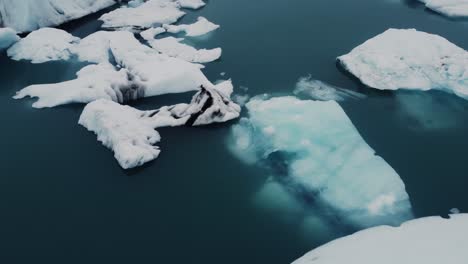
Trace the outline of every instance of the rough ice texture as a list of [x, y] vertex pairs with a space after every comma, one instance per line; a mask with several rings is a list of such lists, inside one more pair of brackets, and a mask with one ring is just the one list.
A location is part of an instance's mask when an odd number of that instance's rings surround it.
[[[38, 101], [32, 105], [37, 108], [50, 107], [71, 103], [87, 103], [99, 99], [107, 99], [121, 103], [140, 98], [170, 93], [177, 93], [198, 90], [201, 85], [208, 86], [212, 85], [201, 71], [199, 65], [190, 63], [176, 58], [172, 58], [159, 53], [151, 48], [141, 44], [131, 32], [97, 32], [82, 40], [80, 44], [68, 49], [75, 51], [80, 59], [102, 63], [97, 65], [87, 66], [77, 73], [77, 78], [73, 80], [54, 84], [33, 85], [25, 88], [18, 92], [14, 98], [18, 99], [26, 97], [37, 97]], [[107, 62], [110, 55], [120, 69]]]
[[79, 42], [79, 38], [73, 36], [65, 31], [53, 28], [42, 28], [31, 33], [26, 37], [19, 41], [7, 50], [8, 56], [15, 60], [29, 60], [33, 63], [41, 63], [56, 60], [68, 60], [72, 55], [72, 48], [75, 43]]
[[198, 50], [193, 47], [188, 45], [180, 42], [184, 39], [169, 37], [165, 37], [167, 38], [149, 40], [148, 41], [152, 48], [163, 54], [167, 55], [171, 57], [178, 58], [189, 62], [198, 63], [206, 63], [214, 61], [220, 58], [222, 53], [222, 48], [206, 49], [202, 49]]
[[124, 29], [144, 29], [163, 24], [171, 24], [175, 22], [185, 14], [184, 12], [180, 10], [181, 5], [178, 1], [170, 0], [150, 0], [136, 7], [122, 7], [101, 16], [100, 20], [103, 20], [103, 28]]
[[427, 8], [450, 17], [468, 17], [468, 0], [418, 0], [421, 2], [425, 4]]
[[300, 100], [294, 97], [261, 98], [255, 97], [247, 103], [249, 118], [243, 118], [232, 130], [232, 150], [239, 158], [249, 163], [266, 162], [273, 169], [276, 179], [287, 184], [288, 188], [306, 201], [332, 208], [342, 219], [346, 219], [350, 224], [360, 227], [373, 226], [379, 224], [398, 224], [412, 217], [411, 206], [404, 184], [395, 170], [380, 157], [367, 145], [340, 106], [334, 101], [321, 102], [323, 101]]
[[184, 31], [186, 35], [192, 37], [201, 36], [213, 31], [219, 28], [219, 25], [217, 25], [209, 21], [205, 18], [203, 17], [199, 17], [195, 23], [186, 25], [185, 24], [181, 25], [164, 25], [164, 28], [170, 33], [178, 33]]
[[438, 264], [442, 263], [459, 264], [465, 264], [468, 260], [468, 215], [463, 213], [456, 215], [451, 215], [449, 220], [439, 217], [428, 217], [410, 221], [398, 227], [381, 226], [362, 231], [346, 237], [335, 240], [308, 253], [292, 264], [335, 264], [348, 263], [371, 264], [393, 264], [397, 263], [414, 264]]
[[116, 3], [116, 0], [2, 0], [0, 3], [0, 27], [10, 27], [19, 32], [28, 32], [43, 27], [55, 26], [71, 20], [79, 18], [98, 11]]
[[406, 30], [400, 29], [390, 29], [352, 50], [349, 54], [337, 58], [343, 67], [358, 78], [365, 84], [371, 87], [383, 90], [394, 90], [402, 88], [406, 89], [423, 90], [438, 89], [453, 93], [466, 99], [468, 98], [468, 52], [441, 37], [412, 29]]
[[[160, 152], [159, 148], [154, 145], [160, 141], [160, 137], [155, 129], [159, 127], [188, 125], [189, 126], [207, 125], [212, 123], [223, 122], [239, 117], [240, 107], [231, 101], [229, 97], [224, 94], [216, 87], [201, 87], [200, 91], [195, 94], [190, 104], [180, 104], [163, 107], [157, 110], [147, 111], [142, 111], [107, 100], [98, 100], [86, 105], [78, 123], [97, 134], [98, 140], [114, 152], [116, 158], [122, 168], [127, 169], [136, 167], [157, 158]], [[232, 85], [229, 81], [217, 85], [221, 88]]]
[[324, 82], [317, 80], [315, 80], [310, 76], [299, 78], [293, 93], [298, 96], [304, 96], [310, 99], [322, 101], [343, 101], [347, 99], [362, 99], [366, 97], [366, 96], [357, 92], [350, 90], [331, 85]]
[[10, 28], [0, 28], [0, 51], [5, 49], [8, 48], [15, 43], [21, 39], [19, 38], [21, 37], [17, 36], [16, 31]]

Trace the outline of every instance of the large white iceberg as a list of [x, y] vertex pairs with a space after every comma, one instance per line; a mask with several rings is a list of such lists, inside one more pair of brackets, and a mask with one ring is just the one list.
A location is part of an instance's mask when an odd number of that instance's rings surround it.
[[152, 48], [163, 54], [167, 55], [171, 57], [178, 58], [189, 62], [196, 63], [206, 63], [214, 61], [220, 58], [222, 54], [222, 48], [206, 49], [200, 49], [198, 50], [193, 47], [188, 45], [180, 42], [184, 39], [169, 37], [165, 37], [167, 38], [149, 40], [148, 42]]
[[376, 264], [438, 264], [442, 263], [459, 264], [468, 263], [468, 215], [464, 214], [450, 215], [450, 220], [439, 217], [426, 217], [407, 222], [398, 227], [381, 226], [361, 231], [349, 236], [335, 240], [308, 253], [292, 264], [339, 264], [343, 263]]
[[10, 47], [12, 45], [19, 40], [20, 40], [20, 38], [16, 33], [16, 31], [10, 28], [0, 28], [0, 51]]
[[323, 101], [301, 100], [294, 97], [284, 97], [270, 98], [256, 97], [246, 104], [249, 117], [241, 119], [240, 123], [233, 127], [230, 147], [239, 158], [251, 164], [266, 163], [273, 169], [276, 179], [286, 184], [288, 188], [308, 202], [332, 208], [338, 217], [357, 227], [365, 227], [380, 224], [398, 224], [412, 217], [411, 206], [404, 184], [395, 170], [380, 157], [376, 155], [374, 150], [368, 146], [340, 106], [334, 101], [321, 102]]
[[[71, 103], [87, 103], [99, 99], [107, 99], [122, 103], [140, 98], [170, 93], [177, 93], [198, 90], [201, 85], [208, 86], [212, 85], [202, 72], [199, 65], [187, 62], [183, 60], [169, 57], [141, 44], [131, 32], [97, 32], [82, 40], [79, 44], [66, 48], [67, 54], [71, 51], [84, 60], [99, 62], [101, 64], [88, 66], [79, 71], [76, 79], [55, 84], [31, 85], [19, 91], [14, 98], [18, 99], [26, 97], [37, 97], [38, 101], [32, 105], [37, 108], [50, 107]], [[111, 58], [118, 66], [114, 66], [109, 63]]]
[[425, 4], [427, 8], [450, 17], [467, 17], [468, 15], [468, 0], [418, 0], [421, 2]]
[[390, 29], [352, 50], [349, 54], [337, 58], [343, 67], [358, 78], [365, 84], [371, 87], [383, 90], [409, 89], [424, 90], [437, 89], [453, 93], [468, 100], [468, 52], [437, 35], [430, 34], [412, 29], [407, 30], [401, 29]]
[[26, 32], [35, 30], [42, 27], [56, 26], [65, 22], [85, 16], [115, 4], [116, 0], [2, 0], [0, 3], [0, 27], [10, 27], [19, 32]]
[[100, 19], [103, 23], [103, 28], [122, 29], [144, 29], [163, 24], [171, 24], [175, 22], [180, 18], [186, 14], [182, 11], [180, 9], [184, 7], [189, 8], [199, 8], [204, 5], [203, 1], [183, 0], [185, 1], [177, 0], [149, 0], [144, 3], [135, 7], [122, 7], [103, 15]]
[[194, 96], [190, 104], [180, 104], [163, 107], [157, 110], [147, 111], [141, 111], [128, 106], [124, 106], [108, 100], [98, 100], [86, 105], [78, 123], [97, 134], [99, 140], [107, 147], [113, 150], [116, 158], [122, 168], [127, 169], [136, 167], [157, 158], [160, 152], [159, 148], [154, 145], [160, 141], [160, 136], [155, 129], [159, 127], [188, 125], [193, 126], [205, 125], [218, 122], [224, 122], [239, 117], [240, 107], [231, 101], [229, 97], [222, 90], [232, 85], [229, 80], [218, 85], [221, 90], [216, 86], [201, 87], [200, 91]]
[[15, 60], [31, 60], [32, 63], [41, 63], [56, 60], [68, 60], [72, 55], [72, 49], [75, 44], [79, 42], [79, 38], [75, 37], [63, 30], [52, 28], [42, 28], [31, 33], [26, 37], [20, 40], [8, 49], [8, 56]]
[[195, 23], [186, 25], [185, 24], [181, 25], [164, 25], [164, 28], [170, 33], [178, 33], [184, 31], [186, 35], [186, 36], [195, 37], [204, 35], [215, 30], [219, 28], [219, 25], [217, 25], [211, 22], [205, 18], [203, 17], [199, 17]]

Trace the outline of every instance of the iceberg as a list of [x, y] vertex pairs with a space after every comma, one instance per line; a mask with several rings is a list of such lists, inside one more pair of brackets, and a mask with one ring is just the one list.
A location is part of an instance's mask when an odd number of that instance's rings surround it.
[[33, 63], [40, 63], [57, 60], [68, 60], [72, 55], [72, 49], [75, 44], [79, 42], [79, 38], [73, 36], [65, 31], [53, 28], [42, 28], [33, 32], [10, 47], [7, 51], [9, 57], [14, 60], [29, 60]]
[[421, 2], [425, 4], [427, 8], [428, 8], [434, 11], [450, 17], [468, 17], [468, 0], [418, 0]]
[[20, 38], [16, 33], [16, 31], [10, 28], [0, 28], [0, 51], [1, 51], [8, 48], [15, 43], [20, 40]]
[[331, 208], [337, 217], [356, 227], [366, 227], [381, 224], [397, 224], [412, 218], [411, 204], [403, 182], [393, 168], [377, 155], [373, 149], [367, 145], [341, 107], [334, 101], [324, 101], [301, 100], [291, 96], [269, 98], [264, 96], [251, 99], [246, 105], [249, 117], [241, 119], [238, 125], [233, 126], [230, 139], [230, 148], [237, 157], [249, 164], [267, 164], [272, 170], [275, 178], [306, 203], [323, 208]]
[[[32, 106], [37, 108], [52, 107], [72, 103], [88, 103], [98, 99], [108, 99], [119, 103], [123, 103], [140, 98], [170, 93], [178, 93], [198, 90], [201, 85], [208, 86], [212, 85], [201, 71], [201, 66], [161, 54], [151, 48], [141, 44], [132, 33], [123, 31], [121, 32], [98, 32], [89, 36], [73, 47], [67, 46], [66, 55], [70, 56], [69, 52], [76, 53], [79, 58], [90, 61], [101, 62], [97, 65], [90, 65], [77, 72], [77, 79], [54, 84], [31, 85], [19, 91], [14, 98], [19, 99], [27, 97], [37, 97], [38, 99]], [[110, 64], [111, 57], [116, 66]]]
[[187, 0], [183, 1], [169, 0], [149, 0], [135, 7], [122, 7], [101, 16], [100, 20], [103, 22], [102, 28], [137, 30], [151, 28], [151, 27], [163, 24], [172, 24], [186, 14], [179, 8], [186, 7], [194, 7], [198, 8], [201, 7], [199, 1]]
[[390, 29], [352, 50], [349, 54], [341, 56], [338, 60], [342, 66], [368, 86], [378, 89], [385, 90], [408, 89], [426, 91], [432, 89], [437, 89], [452, 93], [468, 100], [468, 52], [437, 35], [430, 34], [412, 29]]
[[167, 38], [149, 40], [148, 42], [152, 48], [163, 54], [167, 55], [171, 57], [178, 58], [184, 60], [188, 62], [197, 63], [206, 63], [211, 62], [217, 60], [221, 57], [222, 53], [222, 48], [206, 49], [202, 49], [198, 50], [188, 45], [180, 42], [184, 39], [171, 37], [165, 37]]
[[308, 253], [299, 259], [292, 264], [335, 264], [339, 263], [380, 264], [411, 263], [438, 264], [442, 263], [459, 264], [468, 263], [468, 236], [468, 214], [463, 214], [451, 215], [449, 219], [438, 217], [427, 217], [406, 222], [399, 227], [380, 226], [361, 231], [349, 236], [335, 240]]
[[0, 27], [9, 27], [19, 32], [29, 32], [44, 27], [56, 26], [65, 22], [79, 18], [116, 4], [116, 0], [69, 0], [65, 1], [61, 0], [2, 0], [0, 3]]
[[[189, 104], [178, 104], [171, 106], [166, 106], [156, 110], [148, 111], [142, 111], [104, 99], [94, 101], [86, 106], [78, 123], [97, 134], [98, 139], [105, 146], [113, 151], [118, 162], [122, 168], [127, 169], [133, 168], [155, 159], [160, 155], [160, 149], [155, 145], [162, 139], [155, 129], [161, 127], [170, 127], [186, 125], [191, 126], [206, 125], [219, 122], [225, 122], [239, 117], [240, 107], [231, 101], [229, 97], [215, 86], [202, 86]], [[229, 80], [218, 85], [224, 89], [232, 85]]]
[[181, 6], [183, 8], [196, 9], [194, 10], [199, 9], [204, 6], [205, 6], [205, 4], [203, 0], [178, 0], [178, 2]]
[[164, 28], [170, 33], [178, 33], [184, 31], [186, 36], [193, 37], [201, 36], [213, 31], [219, 28], [220, 26], [213, 23], [209, 21], [205, 18], [203, 17], [199, 17], [195, 23], [187, 25], [164, 25]]
[[310, 75], [306, 77], [301, 77], [296, 84], [296, 86], [293, 92], [296, 96], [304, 96], [308, 98], [313, 100], [324, 101], [343, 101], [347, 99], [362, 99], [366, 97], [365, 95], [353, 91], [328, 84], [324, 82], [318, 80], [314, 80]]

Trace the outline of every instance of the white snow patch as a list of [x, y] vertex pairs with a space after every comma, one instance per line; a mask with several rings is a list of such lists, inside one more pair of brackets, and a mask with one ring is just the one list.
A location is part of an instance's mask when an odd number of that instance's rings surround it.
[[79, 42], [79, 38], [75, 37], [63, 30], [52, 28], [42, 28], [31, 33], [9, 48], [7, 52], [9, 57], [15, 60], [29, 60], [33, 63], [40, 63], [57, 60], [68, 60], [72, 55], [71, 49], [75, 43]]
[[140, 32], [141, 37], [144, 39], [148, 41], [153, 40], [156, 36], [166, 32], [167, 31], [163, 28], [161, 27], [157, 27], [155, 28], [151, 28], [144, 31]]
[[468, 17], [468, 0], [418, 0], [421, 2], [425, 4], [427, 8], [432, 9], [432, 10], [450, 17]]
[[365, 84], [374, 88], [384, 90], [409, 89], [426, 91], [432, 89], [438, 89], [453, 93], [468, 100], [468, 52], [441, 37], [412, 29], [406, 30], [390, 29], [367, 41], [353, 50], [348, 54], [338, 58], [343, 67], [357, 77]]
[[213, 31], [219, 28], [220, 26], [213, 23], [203, 17], [199, 17], [195, 23], [187, 25], [164, 25], [164, 28], [170, 33], [178, 33], [184, 31], [186, 35], [187, 36], [192, 37], [201, 36]]
[[427, 217], [406, 222], [399, 227], [382, 226], [368, 229], [343, 238], [338, 239], [316, 249], [297, 260], [292, 264], [335, 264], [339, 263], [380, 264], [411, 263], [438, 264], [442, 263], [459, 264], [465, 264], [468, 260], [468, 218], [467, 214], [450, 215], [450, 219], [444, 219], [440, 217]]

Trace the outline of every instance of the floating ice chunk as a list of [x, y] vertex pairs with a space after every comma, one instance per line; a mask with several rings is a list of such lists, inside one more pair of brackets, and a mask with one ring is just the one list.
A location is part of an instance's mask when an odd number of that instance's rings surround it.
[[314, 100], [325, 101], [342, 101], [346, 99], [361, 99], [365, 98], [365, 95], [349, 90], [331, 85], [318, 80], [315, 80], [310, 76], [299, 78], [293, 93], [298, 96], [303, 95], [309, 98]]
[[185, 14], [184, 12], [180, 10], [180, 5], [177, 1], [171, 0], [148, 0], [148, 1], [136, 7], [122, 7], [101, 16], [100, 20], [103, 20], [103, 28], [124, 29], [146, 29], [161, 24], [171, 24], [175, 22]]
[[468, 0], [418, 0], [421, 2], [425, 4], [427, 8], [432, 9], [432, 10], [450, 17], [467, 17], [468, 15]]
[[78, 42], [79, 38], [75, 37], [63, 30], [52, 28], [42, 28], [31, 33], [26, 37], [22, 39], [8, 49], [8, 56], [15, 60], [31, 60], [32, 63], [40, 63], [57, 60], [68, 60], [72, 55], [71, 50], [74, 44]]
[[156, 36], [166, 32], [167, 31], [163, 28], [161, 27], [157, 27], [155, 28], [151, 28], [144, 31], [140, 32], [141, 37], [144, 39], [148, 41], [153, 40]]
[[167, 55], [171, 57], [178, 58], [189, 62], [198, 63], [206, 63], [214, 61], [220, 58], [222, 53], [222, 48], [208, 49], [202, 49], [198, 50], [186, 44], [181, 43], [182, 39], [171, 37], [165, 37], [167, 38], [149, 40], [150, 46], [159, 52]]
[[36, 108], [54, 107], [60, 105], [72, 103], [87, 103], [101, 98], [115, 101], [121, 103], [130, 99], [135, 99], [143, 96], [144, 91], [136, 85], [132, 85], [129, 73], [124, 69], [117, 71], [111, 64], [100, 64], [94, 65], [86, 66], [77, 73], [77, 79], [72, 80], [55, 84], [49, 84], [31, 85], [19, 91], [14, 98], [19, 99], [27, 97], [37, 97], [38, 99], [32, 106]]
[[333, 101], [324, 102], [320, 101], [300, 100], [294, 97], [280, 97], [269, 99], [254, 97], [246, 106], [249, 112], [249, 118], [243, 118], [232, 130], [232, 141], [231, 148], [238, 157], [248, 163], [265, 162], [271, 166], [277, 178], [288, 184], [290, 189], [305, 200], [333, 208], [338, 216], [359, 227], [385, 223], [398, 224], [412, 217], [411, 206], [404, 184], [397, 173], [367, 145], [339, 105]]
[[89, 35], [83, 39], [77, 44], [72, 47], [72, 52], [77, 55], [79, 60], [84, 61], [95, 63], [106, 63], [111, 61], [112, 55], [110, 49], [110, 45], [111, 41], [119, 41], [119, 39], [134, 38], [126, 32], [122, 32], [118, 31], [114, 32], [104, 31], [99, 31]]
[[182, 31], [184, 31], [186, 35], [192, 37], [201, 36], [213, 31], [219, 28], [220, 26], [213, 23], [209, 21], [205, 18], [203, 17], [199, 17], [197, 21], [195, 23], [187, 25], [164, 25], [164, 28], [170, 33], [178, 33]]
[[458, 47], [442, 37], [410, 29], [406, 30], [390, 29], [367, 41], [347, 54], [338, 58], [343, 67], [357, 77], [365, 84], [371, 87], [383, 90], [409, 89], [422, 90], [438, 89], [453, 93], [468, 100], [468, 52]]
[[223, 81], [217, 82], [215, 87], [218, 91], [222, 92], [225, 96], [231, 97], [232, 93], [233, 93], [234, 89], [232, 81], [230, 79], [226, 81]]
[[468, 214], [460, 214], [458, 215], [451, 215], [449, 219], [444, 219], [440, 217], [430, 217], [413, 220], [405, 223], [399, 227], [382, 226], [368, 229], [343, 238], [338, 239], [329, 243], [310, 252], [293, 263], [294, 264], [335, 264], [339, 263], [380, 264], [411, 263], [438, 264], [442, 263], [463, 264], [467, 262], [468, 258], [468, 235]]
[[55, 26], [71, 20], [79, 18], [98, 11], [115, 4], [117, 2], [113, 0], [27, 0], [2, 0], [0, 3], [0, 27], [10, 27], [19, 32], [26, 32], [35, 30], [44, 27]]
[[178, 1], [182, 8], [198, 9], [204, 6], [205, 6], [205, 4], [203, 0], [178, 0]]
[[155, 129], [149, 112], [140, 111], [131, 107], [118, 104], [111, 101], [102, 99], [89, 104], [85, 108], [82, 113], [79, 120], [79, 124], [96, 133], [98, 141], [102, 142], [104, 146], [113, 150], [115, 157], [122, 168], [126, 169], [138, 166], [155, 159], [159, 156], [160, 150], [155, 144], [161, 140], [159, 133]]
[[17, 36], [16, 31], [10, 28], [0, 28], [0, 51], [8, 48], [15, 43], [21, 39], [19, 38], [21, 37]]
[[126, 106], [121, 105], [108, 100], [98, 100], [91, 103], [86, 106], [78, 122], [89, 130], [96, 133], [99, 141], [109, 148], [115, 153], [115, 157], [121, 166], [125, 169], [136, 167], [157, 158], [160, 152], [159, 148], [154, 145], [160, 141], [160, 135], [154, 130], [159, 127], [188, 125], [192, 126], [205, 125], [218, 122], [224, 122], [238, 117], [240, 112], [240, 107], [232, 102], [230, 99], [218, 91], [215, 87], [201, 87], [200, 91], [194, 96], [190, 104], [179, 104], [171, 106], [166, 106], [157, 110], [149, 111], [142, 111]]

